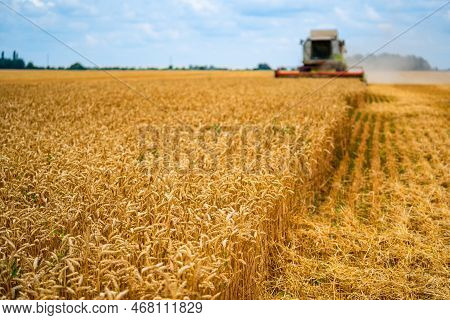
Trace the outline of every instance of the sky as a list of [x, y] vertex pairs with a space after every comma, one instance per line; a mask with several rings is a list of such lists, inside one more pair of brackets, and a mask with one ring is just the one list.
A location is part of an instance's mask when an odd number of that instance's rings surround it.
[[[87, 66], [91, 64], [4, 6], [2, 1], [100, 66], [164, 67], [171, 63], [175, 66], [210, 65], [232, 68], [253, 67], [264, 61], [273, 67], [285, 66], [290, 67], [301, 65], [301, 48], [298, 41], [307, 37], [311, 28], [338, 28], [340, 37], [346, 40], [348, 54], [367, 54], [378, 48], [418, 20], [448, 1], [440, 0], [375, 0], [371, 1], [285, 0], [132, 0], [125, 1], [103, 0], [88, 1], [76, 0], [0, 0], [0, 50], [4, 50], [7, 56], [12, 56], [12, 50], [17, 50], [23, 59], [42, 66], [47, 64], [47, 55], [52, 66], [67, 66], [77, 61]], [[434, 67], [450, 69], [450, 3], [440, 11], [385, 48], [381, 52], [421, 55]]]

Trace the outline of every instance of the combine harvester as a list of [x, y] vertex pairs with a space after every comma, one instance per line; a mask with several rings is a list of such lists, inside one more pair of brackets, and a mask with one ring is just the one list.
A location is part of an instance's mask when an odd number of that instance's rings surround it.
[[345, 41], [338, 38], [338, 34], [337, 30], [311, 30], [310, 37], [305, 41], [301, 39], [300, 43], [303, 47], [303, 65], [296, 70], [275, 70], [275, 78], [323, 77], [334, 77], [357, 78], [364, 79], [364, 70], [354, 71], [349, 71], [344, 59], [345, 47]]

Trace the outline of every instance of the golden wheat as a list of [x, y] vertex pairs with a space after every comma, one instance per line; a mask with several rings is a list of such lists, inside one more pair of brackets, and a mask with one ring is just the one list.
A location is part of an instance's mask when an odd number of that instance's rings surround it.
[[272, 259], [279, 245], [285, 244], [290, 214], [305, 212], [331, 171], [336, 149], [345, 150], [349, 129], [349, 104], [356, 105], [363, 95], [364, 85], [356, 80], [336, 80], [311, 99], [300, 100], [306, 93], [323, 84], [324, 80], [277, 81], [269, 73], [232, 72], [117, 72], [116, 76], [124, 79], [148, 98], [148, 101], [99, 72], [34, 72], [24, 73], [1, 73], [0, 98], [0, 297], [7, 299], [58, 299], [259, 298], [263, 292], [266, 281], [277, 273]]

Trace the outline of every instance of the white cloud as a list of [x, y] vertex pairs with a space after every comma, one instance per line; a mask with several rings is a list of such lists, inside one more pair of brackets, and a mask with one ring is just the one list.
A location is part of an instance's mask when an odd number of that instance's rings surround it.
[[387, 32], [393, 31], [393, 26], [389, 23], [381, 23], [376, 26], [382, 31]]
[[215, 13], [219, 11], [219, 7], [218, 4], [210, 0], [178, 0], [183, 4], [187, 5], [196, 12], [202, 14]]
[[137, 18], [137, 15], [135, 11], [126, 3], [125, 2], [123, 9], [123, 13], [125, 18], [130, 19], [130, 20], [133, 19]]
[[[37, 9], [48, 9], [54, 7], [55, 4], [51, 1], [35, 0], [29, 0], [21, 3], [28, 4]], [[15, 2], [16, 5], [21, 2]]]
[[381, 16], [379, 14], [374, 8], [367, 5], [366, 8], [366, 13], [368, 18], [372, 20], [380, 20], [381, 18]]
[[181, 33], [177, 30], [168, 30], [167, 33], [168, 37], [172, 39], [179, 39], [181, 37]]
[[95, 2], [90, 3], [86, 1], [87, 2], [81, 2], [78, 0], [53, 0], [57, 3], [57, 7], [67, 9], [75, 13], [86, 15], [97, 15], [99, 12], [96, 6]]
[[159, 38], [160, 34], [160, 33], [156, 31], [152, 25], [148, 23], [140, 23], [136, 25], [139, 31], [140, 31], [147, 36], [154, 39]]
[[40, 0], [30, 0], [30, 1], [35, 7], [40, 8], [42, 8], [46, 5]]
[[98, 44], [99, 43], [98, 39], [94, 36], [90, 34], [87, 34], [85, 37], [86, 44], [90, 46], [94, 46]]
[[334, 11], [338, 18], [342, 19], [340, 20], [348, 21], [350, 19], [347, 12], [343, 9], [339, 7], [335, 7], [334, 10]]
[[[361, 30], [363, 28], [367, 27], [367, 23], [363, 20], [364, 18], [356, 14], [354, 10], [349, 10], [346, 8], [339, 7], [335, 7], [334, 10], [334, 14], [345, 24], [354, 28], [357, 28]], [[331, 18], [330, 22], [326, 23], [327, 24], [332, 24], [336, 20]]]
[[66, 23], [68, 24], [67, 25], [70, 29], [78, 31], [84, 31], [88, 29], [89, 28], [89, 24], [85, 22], [81, 21], [70, 21]]

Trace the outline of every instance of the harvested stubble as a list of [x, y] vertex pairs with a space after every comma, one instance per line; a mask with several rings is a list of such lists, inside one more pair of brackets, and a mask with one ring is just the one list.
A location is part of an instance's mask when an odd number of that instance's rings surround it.
[[[299, 100], [304, 94], [322, 84], [324, 80], [277, 81], [267, 73], [210, 72], [130, 72], [116, 73], [150, 98], [150, 103], [99, 72], [68, 73], [48, 72], [16, 73], [1, 73], [0, 98], [0, 296], [6, 299], [159, 298], [257, 298], [262, 294], [265, 281], [276, 272], [272, 259], [277, 246], [285, 241], [289, 214], [306, 210], [313, 203], [314, 192], [320, 189], [331, 169], [336, 148], [344, 149], [348, 134], [348, 103], [355, 104], [362, 99], [363, 85], [357, 80], [337, 80], [307, 102]], [[205, 148], [200, 148], [194, 139], [180, 135], [178, 144], [170, 144], [170, 137], [164, 136], [154, 144], [148, 136], [150, 130], [188, 126], [194, 133], [206, 128]], [[240, 130], [249, 125], [253, 127], [245, 143]], [[200, 167], [191, 170], [184, 160], [191, 160]], [[287, 154], [290, 161], [288, 166], [282, 167]], [[171, 146], [178, 146], [179, 153], [172, 153]], [[162, 158], [164, 162], [159, 168], [154, 165]], [[237, 128], [230, 136], [227, 128]], [[261, 159], [270, 161], [261, 166]]]
[[[449, 183], [450, 137], [449, 133], [450, 113], [450, 86], [386, 85], [369, 86], [368, 91], [372, 101], [358, 110], [352, 118], [354, 128], [348, 154], [344, 156], [332, 180], [330, 191], [316, 210], [302, 215], [292, 215], [290, 233], [291, 243], [279, 250], [279, 276], [271, 281], [268, 297], [290, 299], [450, 299], [450, 236]], [[392, 99], [379, 99], [388, 96]]]

